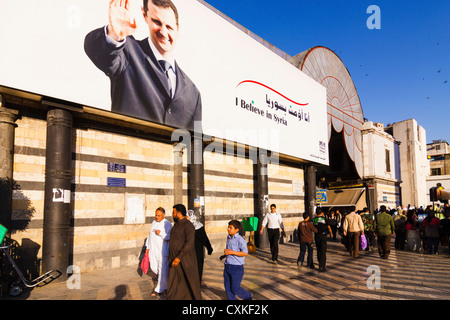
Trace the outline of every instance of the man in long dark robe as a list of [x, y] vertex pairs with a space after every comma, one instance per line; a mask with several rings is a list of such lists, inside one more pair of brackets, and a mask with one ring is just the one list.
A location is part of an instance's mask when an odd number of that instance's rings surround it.
[[185, 206], [181, 204], [177, 204], [173, 208], [172, 216], [175, 223], [170, 232], [169, 251], [169, 268], [167, 298], [169, 300], [201, 300], [201, 291], [195, 247], [195, 229], [192, 223], [186, 217], [187, 212]]

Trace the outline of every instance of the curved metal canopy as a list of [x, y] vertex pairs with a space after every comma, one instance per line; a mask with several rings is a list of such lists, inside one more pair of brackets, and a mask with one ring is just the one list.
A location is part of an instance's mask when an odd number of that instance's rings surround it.
[[362, 142], [361, 131], [364, 118], [360, 100], [355, 86], [349, 72], [339, 57], [332, 51], [325, 47], [318, 46], [299, 54], [292, 58], [292, 63], [306, 74], [325, 86], [327, 90], [328, 136], [329, 142], [331, 137], [332, 128], [339, 133], [344, 131], [343, 135], [347, 151], [350, 158], [354, 163], [359, 177], [363, 176], [362, 149]]

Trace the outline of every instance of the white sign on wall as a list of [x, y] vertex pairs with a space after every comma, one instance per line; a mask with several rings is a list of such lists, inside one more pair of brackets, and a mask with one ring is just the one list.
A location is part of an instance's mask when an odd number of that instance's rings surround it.
[[145, 194], [131, 194], [125, 193], [125, 224], [145, 224]]

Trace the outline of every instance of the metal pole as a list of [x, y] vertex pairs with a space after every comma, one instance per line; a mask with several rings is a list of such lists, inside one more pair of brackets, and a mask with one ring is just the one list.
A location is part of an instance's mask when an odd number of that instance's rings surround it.
[[47, 112], [47, 132], [46, 155], [44, 210], [43, 233], [43, 272], [54, 270], [58, 270], [62, 275], [58, 280], [64, 280], [67, 276], [67, 269], [69, 265], [69, 246], [71, 238], [70, 228], [71, 208], [72, 151], [72, 115], [68, 111], [60, 109], [54, 109]]

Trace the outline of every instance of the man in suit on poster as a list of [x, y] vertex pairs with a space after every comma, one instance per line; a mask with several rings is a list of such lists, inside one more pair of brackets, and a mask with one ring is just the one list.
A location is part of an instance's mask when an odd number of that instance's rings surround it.
[[145, 21], [149, 28], [149, 37], [143, 40], [136, 40], [133, 36], [136, 30], [136, 22], [129, 9], [129, 0], [111, 0], [109, 6], [109, 25], [92, 31], [85, 37], [85, 51], [94, 64], [110, 78], [111, 84], [111, 96], [112, 102], [111, 111], [180, 128], [193, 129], [195, 121], [201, 121], [202, 109], [200, 93], [194, 84], [180, 68], [173, 57], [173, 50], [179, 33], [179, 22], [177, 9], [171, 0], [144, 0], [142, 10]]

